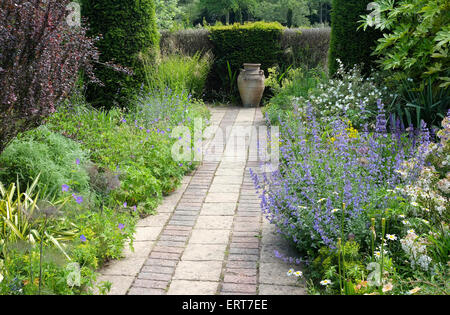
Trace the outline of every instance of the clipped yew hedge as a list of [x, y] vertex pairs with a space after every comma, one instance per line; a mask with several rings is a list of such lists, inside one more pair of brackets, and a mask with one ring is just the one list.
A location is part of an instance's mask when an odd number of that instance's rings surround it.
[[[87, 98], [90, 103], [97, 107], [109, 108], [115, 105], [126, 106], [133, 98], [140, 87], [145, 81], [145, 68], [144, 61], [152, 62], [158, 50], [159, 35], [156, 26], [155, 5], [154, 0], [82, 0], [82, 14], [87, 20], [89, 27], [89, 35], [100, 36], [97, 46], [100, 51], [100, 62], [95, 69], [95, 76], [105, 85], [101, 86], [90, 84], [87, 90]], [[112, 69], [107, 63], [113, 63], [127, 68], [132, 71], [132, 75]]]
[[278, 63], [282, 55], [281, 38], [283, 30], [283, 26], [277, 23], [254, 22], [256, 23], [237, 24], [222, 26], [215, 26], [210, 28], [210, 36], [213, 46], [213, 53], [215, 57], [215, 70], [224, 73], [227, 69], [227, 62], [229, 62], [232, 70], [235, 71], [242, 67], [243, 63], [260, 63], [263, 70], [267, 71], [268, 68]]
[[199, 52], [200, 53], [212, 52], [213, 46], [209, 37], [210, 33], [208, 29], [204, 28], [197, 28], [195, 29], [188, 29], [176, 31], [162, 30], [160, 38], [160, 51], [162, 56], [169, 56], [174, 54], [178, 54], [192, 56]]
[[368, 73], [373, 65], [375, 58], [371, 55], [376, 44], [376, 40], [382, 35], [379, 31], [369, 27], [365, 32], [362, 28], [358, 29], [360, 25], [361, 16], [370, 13], [367, 9], [368, 4], [373, 0], [332, 0], [331, 23], [331, 35], [329, 65], [329, 72], [331, 75], [335, 74], [339, 66], [337, 60], [340, 59], [346, 68], [350, 68], [357, 64], [363, 64], [363, 72]]
[[[281, 47], [283, 51], [283, 58], [278, 61], [282, 66], [286, 67], [292, 64], [295, 66], [302, 65], [306, 65], [310, 68], [320, 65], [327, 66], [328, 54], [330, 39], [330, 28], [287, 28], [283, 30], [281, 38]], [[179, 54], [192, 56], [199, 52], [212, 52], [213, 48], [213, 44], [210, 38], [210, 31], [205, 28], [199, 28], [197, 29], [191, 29], [176, 31], [161, 31], [160, 47], [162, 56], [168, 56], [174, 54]]]
[[283, 65], [282, 69], [292, 65], [295, 67], [302, 66], [300, 67], [314, 68], [320, 66], [324, 68], [328, 65], [328, 54], [330, 42], [330, 28], [326, 27], [320, 28], [307, 28], [303, 29], [297, 28], [285, 29], [283, 33], [281, 43], [284, 53]]

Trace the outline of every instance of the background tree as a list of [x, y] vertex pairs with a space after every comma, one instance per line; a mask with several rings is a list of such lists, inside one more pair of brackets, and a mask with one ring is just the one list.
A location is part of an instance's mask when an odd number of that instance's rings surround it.
[[293, 11], [290, 7], [287, 12], [287, 27], [292, 27], [293, 23]]
[[255, 6], [257, 2], [256, 0], [200, 0], [198, 3], [199, 6], [206, 9], [208, 13], [212, 14], [219, 18], [225, 17], [225, 23], [228, 24], [230, 23], [230, 15], [233, 13], [242, 16], [242, 10], [252, 11]]
[[275, 21], [279, 22], [284, 25], [288, 25], [288, 17], [291, 13], [290, 21], [291, 25], [296, 27], [301, 26], [307, 26], [310, 24], [307, 16], [309, 13], [308, 2], [305, 0], [266, 0], [259, 2], [255, 9], [254, 15], [258, 20], [271, 21]]
[[178, 8], [179, 6], [181, 13], [180, 11], [179, 19], [182, 23], [184, 27], [190, 27], [195, 25], [200, 21], [201, 23], [201, 19], [200, 16], [202, 15], [203, 9], [199, 4], [200, 0], [178, 0]]
[[158, 29], [169, 29], [173, 28], [176, 24], [181, 15], [182, 11], [178, 0], [155, 0], [156, 22]]
[[287, 26], [288, 25], [295, 27], [312, 25], [313, 24], [330, 24], [331, 0], [264, 0], [260, 1], [254, 0], [223, 0], [219, 1], [209, 0], [178, 0], [185, 21], [188, 21], [190, 26], [200, 24], [205, 20], [209, 23], [214, 24], [218, 19], [226, 23], [228, 18], [228, 23], [251, 21], [277, 21]]
[[331, 0], [308, 0], [308, 7], [310, 12], [308, 16], [309, 19], [311, 24], [330, 24], [331, 20], [331, 15], [330, 17], [331, 9]]

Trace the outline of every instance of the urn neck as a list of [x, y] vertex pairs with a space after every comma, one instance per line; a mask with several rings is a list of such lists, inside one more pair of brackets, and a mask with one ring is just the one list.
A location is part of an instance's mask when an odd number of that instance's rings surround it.
[[244, 66], [244, 70], [249, 71], [259, 71], [260, 69], [261, 64], [254, 64], [248, 63], [244, 63], [243, 66]]

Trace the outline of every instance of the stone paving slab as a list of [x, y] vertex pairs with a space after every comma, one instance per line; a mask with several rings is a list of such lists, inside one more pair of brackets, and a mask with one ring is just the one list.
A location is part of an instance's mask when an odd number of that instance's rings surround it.
[[228, 229], [223, 229], [207, 230], [197, 229], [193, 231], [190, 239], [190, 243], [195, 244], [228, 244], [230, 236], [231, 231]]
[[184, 280], [190, 280], [213, 281], [219, 281], [222, 269], [222, 261], [180, 261], [178, 265], [175, 273], [173, 279]]
[[154, 245], [154, 241], [134, 241], [133, 244], [132, 249], [128, 244], [125, 248], [123, 254], [125, 258], [129, 258], [127, 257], [134, 258], [144, 258], [148, 257]]
[[163, 295], [165, 294], [165, 290], [161, 289], [146, 288], [140, 287], [131, 287], [128, 292], [127, 294], [130, 295]]
[[255, 284], [235, 283], [223, 283], [222, 286], [221, 292], [224, 293], [230, 293], [238, 295], [243, 294], [249, 294], [256, 295], [257, 293], [257, 285]]
[[186, 248], [182, 257], [182, 260], [200, 260], [207, 261], [212, 260], [219, 261], [223, 261], [225, 254], [226, 244], [189, 244]]
[[235, 192], [231, 193], [217, 192], [209, 192], [205, 200], [205, 202], [212, 203], [222, 203], [233, 202], [237, 202], [237, 201], [239, 197], [239, 193]]
[[232, 184], [224, 183], [226, 184], [213, 182], [213, 183], [211, 186], [209, 191], [211, 192], [218, 193], [239, 193], [239, 192], [241, 188], [240, 184]]
[[229, 169], [236, 170], [244, 169], [246, 165], [245, 161], [224, 161], [219, 164], [218, 170], [225, 170]]
[[281, 264], [277, 262], [271, 263], [266, 263], [262, 262], [259, 266], [260, 274], [259, 283], [264, 284], [271, 284], [280, 285], [295, 286], [297, 282], [297, 277], [291, 277], [287, 276], [287, 271], [291, 268], [286, 264]]
[[[215, 176], [215, 178], [213, 180], [212, 185], [218, 184], [229, 185], [241, 185], [243, 178], [244, 177], [240, 176], [218, 175], [220, 176]], [[222, 193], [226, 191], [221, 191], [221, 193]]]
[[135, 239], [137, 241], [155, 241], [162, 230], [162, 227], [144, 227], [140, 226], [136, 228]]
[[233, 217], [231, 216], [200, 216], [197, 221], [197, 223], [196, 228], [201, 229], [210, 229], [214, 230], [218, 229], [221, 230], [226, 229], [230, 229], [233, 223]]
[[160, 213], [158, 214], [153, 216], [149, 216], [146, 218], [142, 219], [138, 222], [137, 227], [161, 227], [165, 225], [165, 224], [168, 220], [170, 216], [170, 213]]
[[219, 167], [215, 174], [217, 176], [237, 176], [242, 177], [243, 175], [243, 170], [242, 168], [240, 169], [227, 168]]
[[[105, 275], [103, 274], [97, 278], [97, 283], [106, 282], [110, 282], [113, 284], [109, 293], [109, 295], [126, 295], [130, 287], [134, 280], [134, 276], [123, 276]], [[95, 293], [98, 294], [98, 290], [96, 290]]]
[[130, 257], [108, 263], [104, 267], [101, 272], [102, 275], [123, 276], [132, 276], [132, 277], [136, 276], [147, 258], [140, 257], [136, 258], [134, 257]]
[[204, 203], [201, 210], [200, 214], [203, 216], [210, 215], [225, 215], [223, 216], [231, 215], [235, 215], [236, 203], [231, 202], [233, 203]]
[[173, 280], [167, 293], [169, 295], [213, 295], [216, 293], [219, 282], [200, 281], [178, 280]]

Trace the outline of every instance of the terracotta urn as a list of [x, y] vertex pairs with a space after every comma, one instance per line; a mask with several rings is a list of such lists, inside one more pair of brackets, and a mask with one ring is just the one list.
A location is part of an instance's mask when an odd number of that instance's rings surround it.
[[244, 63], [244, 69], [242, 69], [238, 77], [238, 86], [242, 102], [244, 107], [258, 107], [262, 98], [265, 87], [264, 82], [265, 80], [264, 71], [260, 69], [261, 64]]

